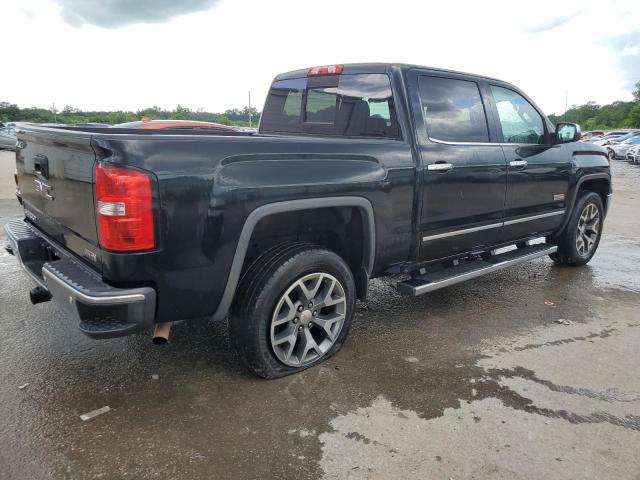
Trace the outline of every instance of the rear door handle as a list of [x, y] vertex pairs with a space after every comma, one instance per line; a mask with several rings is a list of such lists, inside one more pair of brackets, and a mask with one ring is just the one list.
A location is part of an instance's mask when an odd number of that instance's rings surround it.
[[528, 163], [526, 160], [512, 160], [514, 161], [510, 161], [509, 165], [512, 167], [526, 167]]
[[429, 164], [427, 168], [431, 171], [437, 171], [444, 172], [452, 169], [453, 168], [453, 164], [449, 163], [437, 163], [433, 164]]
[[49, 177], [49, 165], [48, 158], [44, 155], [38, 154], [33, 157], [34, 163], [34, 172], [40, 175], [46, 179], [50, 178]]

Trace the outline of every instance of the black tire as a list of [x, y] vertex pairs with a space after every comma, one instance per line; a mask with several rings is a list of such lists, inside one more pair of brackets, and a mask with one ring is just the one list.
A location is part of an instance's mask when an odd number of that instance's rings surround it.
[[610, 161], [615, 159], [615, 152], [613, 150], [609, 148], [608, 151], [608, 157]]
[[[296, 242], [278, 245], [265, 252], [254, 261], [242, 276], [230, 314], [229, 325], [231, 339], [242, 361], [249, 369], [262, 378], [276, 378], [295, 373], [318, 364], [330, 357], [340, 350], [348, 334], [352, 319], [356, 295], [354, 279], [349, 267], [340, 256], [320, 246], [308, 243]], [[339, 281], [344, 291], [346, 310], [341, 329], [333, 344], [323, 355], [311, 362], [297, 367], [288, 365], [279, 360], [271, 343], [271, 321], [278, 303], [290, 286], [298, 280], [310, 274], [319, 272], [329, 274]]]
[[[601, 198], [597, 193], [589, 191], [581, 191], [579, 195], [568, 223], [564, 230], [556, 240], [558, 247], [558, 251], [550, 256], [555, 263], [560, 265], [575, 266], [581, 266], [587, 264], [591, 259], [595, 253], [598, 247], [603, 229], [604, 213], [603, 204]], [[588, 205], [594, 205], [598, 212], [599, 218], [599, 226], [596, 238], [592, 248], [584, 254], [579, 253], [576, 242], [580, 219], [581, 216]]]

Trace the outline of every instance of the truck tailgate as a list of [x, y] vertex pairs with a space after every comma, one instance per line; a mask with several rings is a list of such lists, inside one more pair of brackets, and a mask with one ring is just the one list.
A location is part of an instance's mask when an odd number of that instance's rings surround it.
[[93, 189], [93, 174], [96, 157], [91, 145], [91, 134], [84, 132], [75, 132], [40, 128], [32, 130], [25, 126], [18, 131], [18, 148], [16, 152], [18, 187], [25, 209], [25, 215], [33, 224], [53, 239], [98, 268], [100, 268]]

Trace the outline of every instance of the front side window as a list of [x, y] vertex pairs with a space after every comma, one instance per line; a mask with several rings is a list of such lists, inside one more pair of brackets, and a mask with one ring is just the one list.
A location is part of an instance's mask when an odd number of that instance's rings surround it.
[[539, 144], [544, 143], [544, 126], [542, 117], [526, 99], [514, 91], [505, 88], [492, 85], [491, 89], [497, 109], [503, 136], [504, 142], [509, 143], [534, 144]]
[[399, 138], [399, 129], [396, 117], [394, 101], [388, 76], [384, 74], [344, 74], [276, 81], [271, 87], [262, 116], [260, 126], [260, 132], [282, 132], [365, 137]]
[[485, 112], [478, 86], [475, 82], [448, 78], [421, 76], [419, 80], [419, 92], [430, 138], [437, 140], [455, 142], [489, 142], [489, 137]]

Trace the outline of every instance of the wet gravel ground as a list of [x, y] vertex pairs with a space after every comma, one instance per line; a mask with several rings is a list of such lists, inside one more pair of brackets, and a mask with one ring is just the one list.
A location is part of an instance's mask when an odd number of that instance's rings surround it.
[[[9, 255], [0, 252], [0, 478], [105, 478], [204, 479], [227, 478], [455, 478], [595, 478], [636, 479], [640, 477], [640, 294], [640, 167], [615, 161], [615, 199], [598, 253], [590, 265], [582, 268], [558, 268], [548, 258], [416, 298], [399, 297], [390, 278], [373, 281], [369, 303], [359, 304], [352, 332], [342, 352], [316, 369], [275, 381], [259, 380], [242, 369], [226, 335], [226, 325], [205, 320], [174, 326], [170, 345], [153, 347], [147, 334], [97, 342], [85, 337], [50, 303], [32, 306], [26, 293], [33, 286]], [[0, 200], [0, 224], [21, 215], [13, 200]], [[83, 423], [79, 415], [107, 405], [112, 410]]]

